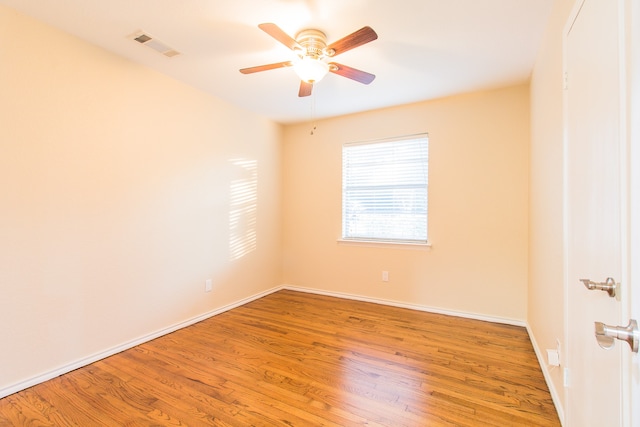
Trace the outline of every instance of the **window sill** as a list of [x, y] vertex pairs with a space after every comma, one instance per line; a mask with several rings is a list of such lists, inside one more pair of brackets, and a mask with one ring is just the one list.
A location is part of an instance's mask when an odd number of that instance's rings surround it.
[[402, 249], [425, 250], [430, 250], [432, 247], [431, 243], [396, 242], [388, 241], [363, 240], [347, 239], [338, 239], [337, 241], [338, 245], [356, 246], [367, 247], [378, 247], [397, 248]]

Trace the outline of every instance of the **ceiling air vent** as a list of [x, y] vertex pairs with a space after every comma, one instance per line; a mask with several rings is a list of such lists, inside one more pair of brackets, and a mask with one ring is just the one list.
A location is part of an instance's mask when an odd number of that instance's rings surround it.
[[173, 57], [179, 55], [180, 53], [152, 36], [146, 33], [142, 32], [136, 32], [130, 36], [131, 39], [152, 49], [168, 57]]

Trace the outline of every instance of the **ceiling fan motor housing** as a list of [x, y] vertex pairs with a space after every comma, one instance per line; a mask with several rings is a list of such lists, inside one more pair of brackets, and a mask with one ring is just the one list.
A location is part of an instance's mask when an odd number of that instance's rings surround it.
[[308, 29], [300, 31], [296, 36], [296, 41], [306, 50], [302, 54], [302, 56], [307, 56], [315, 59], [319, 59], [325, 56], [331, 56], [331, 53], [327, 51], [326, 35], [321, 31], [314, 29]]

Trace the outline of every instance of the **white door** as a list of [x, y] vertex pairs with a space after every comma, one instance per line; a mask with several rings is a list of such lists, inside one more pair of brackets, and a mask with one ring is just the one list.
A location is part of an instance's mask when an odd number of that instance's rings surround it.
[[628, 192], [626, 179], [623, 99], [625, 82], [621, 59], [624, 0], [579, 0], [574, 18], [569, 24], [565, 35], [566, 109], [566, 164], [565, 203], [567, 338], [567, 426], [616, 427], [629, 420], [623, 414], [622, 372], [628, 368], [622, 364], [623, 352], [631, 352], [626, 342], [616, 341], [613, 349], [601, 349], [594, 335], [594, 322], [599, 321], [611, 326], [627, 325], [626, 290], [622, 290], [616, 298], [601, 290], [589, 290], [580, 279], [601, 283], [610, 277], [623, 286], [628, 286], [626, 238], [626, 207]]

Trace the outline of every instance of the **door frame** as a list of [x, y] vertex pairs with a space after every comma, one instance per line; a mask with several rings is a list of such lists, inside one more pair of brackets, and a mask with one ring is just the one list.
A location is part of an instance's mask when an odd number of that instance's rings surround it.
[[[620, 137], [621, 229], [621, 258], [622, 274], [620, 278], [622, 298], [621, 319], [640, 318], [640, 266], [633, 266], [632, 260], [640, 255], [640, 219], [632, 220], [640, 215], [640, 139], [640, 92], [640, 78], [634, 76], [633, 70], [640, 70], [640, 29], [636, 29], [640, 22], [640, 7], [635, 0], [612, 0], [618, 3], [620, 24], [618, 38], [619, 42], [620, 74]], [[570, 286], [577, 286], [569, 277], [569, 260], [568, 229], [569, 218], [568, 199], [568, 101], [567, 84], [568, 40], [569, 34], [586, 0], [575, 0], [563, 31], [563, 167], [563, 217], [564, 319], [564, 338], [565, 348], [564, 363], [569, 360], [568, 356], [574, 349], [570, 348], [569, 341]], [[621, 419], [623, 427], [640, 425], [640, 407], [632, 404], [640, 398], [640, 359], [626, 348], [621, 353]], [[570, 372], [566, 365], [563, 369], [564, 385], [564, 400], [565, 404], [563, 426], [571, 421], [570, 395]], [[632, 373], [636, 377], [636, 381], [632, 381]], [[627, 346], [619, 341], [616, 345]], [[588, 0], [592, 1], [613, 1], [611, 0]], [[629, 94], [629, 89], [633, 89], [633, 93]]]
[[[632, 260], [640, 260], [640, 6], [639, 2], [632, 0], [625, 0], [626, 15], [625, 24], [628, 29], [626, 41], [627, 47], [625, 54], [627, 77], [627, 92], [628, 96], [627, 111], [627, 141], [629, 177], [629, 246], [628, 244], [630, 290], [628, 313], [630, 317], [640, 320], [640, 262], [633, 263]], [[629, 367], [627, 378], [623, 384], [623, 396], [629, 396], [623, 402], [625, 414], [629, 417], [624, 419], [625, 425], [634, 426], [640, 425], [640, 404], [632, 404], [640, 401], [640, 355], [628, 352], [623, 355], [623, 364]]]

